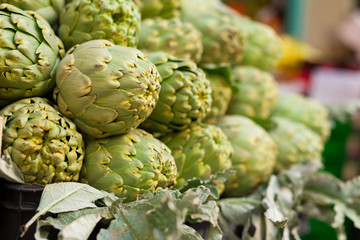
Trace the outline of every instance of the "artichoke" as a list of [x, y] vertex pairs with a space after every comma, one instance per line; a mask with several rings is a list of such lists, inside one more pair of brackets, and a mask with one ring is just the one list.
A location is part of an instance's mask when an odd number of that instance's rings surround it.
[[323, 148], [323, 144], [320, 137], [315, 133], [300, 123], [294, 122], [288, 119], [280, 117], [275, 117], [272, 119], [278, 126], [270, 131], [271, 138], [275, 141], [279, 148], [276, 167], [276, 171], [280, 171], [289, 168], [291, 165], [299, 163], [320, 163], [322, 158], [321, 155]]
[[203, 50], [201, 39], [201, 33], [190, 23], [183, 23], [179, 18], [165, 19], [158, 18], [156, 19], [147, 19], [142, 22], [139, 34], [139, 41], [138, 48], [145, 52], [163, 51], [180, 58], [185, 58], [196, 62], [200, 61]]
[[75, 0], [66, 5], [65, 9], [61, 12], [60, 19], [60, 25], [58, 33], [64, 44], [67, 50], [68, 49], [77, 44], [96, 39], [106, 39], [117, 45], [132, 47], [136, 47], [138, 38], [137, 37], [141, 19], [138, 8], [132, 0]]
[[289, 95], [280, 96], [278, 103], [272, 114], [274, 116], [284, 117], [303, 124], [314, 131], [316, 133], [321, 136], [322, 140], [325, 141], [327, 140], [330, 134], [331, 124], [329, 120], [329, 114], [327, 108], [326, 108], [318, 102], [312, 99], [306, 98], [300, 95], [293, 94]]
[[196, 177], [205, 180], [209, 180], [211, 175], [225, 170], [231, 168], [231, 157], [233, 150], [230, 142], [228, 141], [226, 136], [220, 128], [213, 125], [203, 124], [192, 124], [190, 127], [182, 131], [175, 133], [171, 133], [161, 138], [161, 139], [171, 150], [175, 160], [178, 172], [177, 183], [177, 187], [180, 187], [186, 184], [187, 179], [195, 178]]
[[141, 127], [150, 132], [157, 133], [165, 133], [174, 130], [181, 130], [185, 129], [193, 122], [200, 122], [207, 114], [210, 110], [212, 101], [210, 84], [202, 70], [197, 67], [195, 63], [189, 60], [184, 60], [173, 57], [163, 52], [156, 52], [148, 55], [149, 60], [154, 63], [159, 71], [162, 80], [159, 101], [151, 115], [144, 122]]
[[61, 62], [57, 71], [56, 88], [54, 92], [54, 96], [62, 113], [73, 120], [84, 133], [97, 138], [102, 138], [114, 135], [125, 133], [135, 128], [148, 117], [154, 108], [159, 96], [160, 88], [160, 76], [155, 66], [137, 49], [115, 45], [107, 40], [94, 40], [82, 44], [72, 49], [68, 54]]
[[19, 167], [24, 176], [25, 182], [29, 183], [48, 184], [58, 182], [78, 181], [84, 157], [84, 142], [81, 134], [77, 132], [75, 124], [63, 116], [43, 99], [37, 97], [20, 100], [9, 105], [0, 111], [0, 115], [4, 118], [3, 140], [3, 151], [7, 151], [11, 157], [12, 161]]
[[55, 72], [63, 52], [61, 41], [56, 37], [54, 32], [49, 24], [40, 16], [34, 12], [25, 12], [16, 7], [6, 4], [0, 4], [0, 69], [1, 73], [0, 82], [0, 107], [22, 98], [44, 95], [55, 87]]
[[231, 98], [232, 94], [232, 90], [230, 86], [230, 69], [226, 67], [226, 68], [215, 69], [209, 70], [211, 69], [206, 69], [205, 71], [207, 78], [210, 82], [210, 84], [212, 91], [212, 103], [210, 112], [206, 115], [206, 122], [214, 124], [216, 123], [217, 119], [226, 114]]
[[228, 108], [228, 114], [243, 115], [249, 117], [253, 117], [265, 119], [269, 117], [277, 102], [278, 96], [278, 89], [277, 84], [274, 78], [270, 73], [264, 72], [253, 67], [237, 66], [232, 69], [231, 79], [233, 92], [231, 101]]
[[201, 67], [208, 67], [229, 66], [234, 64], [240, 62], [243, 56], [243, 51], [245, 36], [242, 28], [238, 27], [233, 19], [228, 15], [216, 10], [207, 0], [183, 0], [183, 9], [181, 17], [183, 21], [190, 22], [202, 33], [202, 39], [204, 51], [203, 52], [200, 64]]
[[270, 27], [262, 23], [256, 22], [244, 17], [239, 15], [234, 18], [238, 22], [238, 26], [241, 27], [247, 36], [247, 39], [244, 50], [244, 56], [241, 62], [241, 65], [248, 65], [256, 67], [262, 70], [266, 71], [270, 70], [276, 66], [282, 55], [281, 40], [275, 31]]
[[166, 18], [178, 17], [180, 16], [181, 8], [181, 0], [139, 0], [135, 2], [137, 2], [141, 11], [141, 15], [142, 19], [149, 18], [159, 17]]
[[96, 188], [111, 192], [127, 201], [135, 200], [141, 191], [149, 191], [154, 192], [160, 189], [169, 189], [176, 184], [176, 177], [177, 173], [176, 166], [174, 159], [169, 148], [150, 134], [140, 129], [135, 129], [126, 134], [103, 139], [93, 140], [87, 143], [86, 151], [86, 155], [82, 172], [82, 181]]
[[277, 150], [277, 146], [266, 131], [249, 119], [242, 116], [233, 115], [231, 116], [225, 116], [219, 119], [218, 126], [225, 132], [234, 149], [234, 153], [232, 156], [232, 165], [236, 172], [234, 176], [230, 177], [226, 183], [225, 192], [226, 196], [241, 196], [246, 194], [259, 184], [267, 181], [272, 173], [276, 163]]
[[7, 3], [8, 3], [24, 10], [29, 10], [37, 12], [40, 15], [44, 18], [53, 26], [57, 25], [58, 20], [61, 10], [64, 8], [65, 4], [65, 0], [1, 0], [0, 2]]

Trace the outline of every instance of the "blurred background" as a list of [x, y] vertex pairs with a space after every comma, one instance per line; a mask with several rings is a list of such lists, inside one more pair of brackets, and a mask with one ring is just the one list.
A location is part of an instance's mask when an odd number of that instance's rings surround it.
[[[282, 37], [283, 56], [274, 73], [279, 83], [282, 94], [296, 92], [316, 99], [329, 107], [333, 122], [333, 128], [331, 137], [327, 144], [323, 155], [325, 164], [325, 169], [340, 178], [347, 180], [360, 175], [360, 0], [223, 0], [229, 5], [241, 13], [269, 25], [277, 31]], [[331, 228], [324, 223], [313, 220], [305, 228], [302, 239], [310, 240], [314, 239], [321, 240], [337, 239], [336, 235]], [[360, 234], [349, 222], [346, 226], [349, 239], [360, 239]]]
[[[342, 179], [347, 180], [360, 174], [360, 41], [360, 0], [225, 0], [226, 3], [241, 13], [269, 25], [277, 31], [282, 37], [283, 56], [275, 71], [276, 76], [283, 94], [295, 92], [314, 98], [325, 104], [329, 107], [333, 122], [333, 130], [324, 152], [325, 169]], [[323, 222], [311, 220], [309, 226], [305, 226], [302, 239], [310, 240], [314, 239], [321, 240], [337, 239], [335, 232]], [[349, 239], [360, 239], [360, 233], [348, 222], [346, 226]]]

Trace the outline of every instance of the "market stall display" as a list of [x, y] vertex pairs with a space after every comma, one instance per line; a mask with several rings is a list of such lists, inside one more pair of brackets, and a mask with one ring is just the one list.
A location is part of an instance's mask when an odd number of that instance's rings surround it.
[[[19, 226], [15, 235], [38, 239], [207, 239], [211, 240], [230, 239], [300, 239], [298, 230], [305, 217], [318, 217], [332, 224], [340, 236], [344, 235], [343, 227], [345, 216], [352, 220], [356, 227], [360, 228], [360, 211], [358, 207], [360, 178], [345, 182], [323, 172], [321, 154], [331, 129], [330, 119], [326, 108], [316, 101], [303, 97], [279, 96], [278, 86], [272, 72], [281, 56], [281, 39], [270, 27], [239, 14], [217, 0], [160, 0], [156, 1], [110, 0], [69, 0], [59, 15], [55, 2], [47, 5], [51, 10], [45, 16], [51, 25], [41, 16], [43, 6], [28, 4], [32, 1], [18, 0], [16, 6], [0, 3], [0, 94], [1, 146], [0, 159], [1, 194], [8, 192], [8, 183], [36, 187], [42, 194], [35, 213]], [[4, 212], [9, 199], [0, 197], [0, 211]], [[62, 41], [68, 51], [64, 56]]]

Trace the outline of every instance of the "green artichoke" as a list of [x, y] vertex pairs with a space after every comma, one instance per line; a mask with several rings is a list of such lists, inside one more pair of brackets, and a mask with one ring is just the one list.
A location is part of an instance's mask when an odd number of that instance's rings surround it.
[[233, 115], [231, 116], [221, 117], [217, 125], [225, 132], [234, 149], [234, 153], [232, 156], [232, 165], [236, 172], [236, 175], [230, 177], [226, 183], [225, 192], [226, 196], [241, 196], [246, 194], [259, 184], [267, 181], [272, 173], [276, 163], [277, 150], [277, 146], [266, 131], [249, 119], [242, 116]]
[[135, 129], [126, 134], [103, 139], [94, 140], [87, 143], [86, 151], [86, 155], [82, 172], [82, 181], [96, 188], [111, 192], [127, 201], [132, 201], [136, 199], [140, 191], [149, 191], [154, 192], [160, 189], [169, 189], [176, 184], [176, 177], [177, 173], [176, 166], [174, 159], [169, 148], [150, 134], [140, 129]]
[[274, 77], [270, 73], [264, 72], [253, 67], [237, 66], [232, 69], [231, 80], [233, 92], [231, 101], [228, 108], [228, 114], [243, 115], [249, 117], [253, 117], [265, 119], [269, 117], [277, 102], [278, 96], [278, 87]]
[[238, 22], [238, 26], [242, 28], [246, 35], [247, 39], [244, 50], [244, 56], [240, 64], [253, 66], [265, 71], [270, 70], [276, 66], [282, 55], [281, 42], [280, 38], [274, 30], [270, 27], [262, 23], [256, 22], [250, 19], [243, 17], [239, 15], [234, 18]]
[[137, 2], [141, 11], [141, 15], [142, 19], [158, 17], [167, 18], [178, 17], [180, 16], [181, 8], [181, 0], [138, 0], [135, 2]]
[[75, 124], [63, 116], [43, 99], [38, 97], [19, 100], [9, 105], [0, 111], [0, 116], [4, 117], [4, 126], [2, 139], [3, 143], [2, 150], [8, 152], [12, 160], [19, 168], [24, 176], [25, 182], [29, 183], [48, 184], [58, 182], [78, 181], [84, 157], [84, 142], [81, 134], [77, 132]]
[[204, 119], [207, 114], [210, 110], [212, 101], [210, 83], [206, 78], [205, 74], [201, 69], [197, 67], [195, 63], [189, 60], [179, 59], [163, 52], [156, 52], [148, 55], [149, 60], [156, 65], [162, 79], [159, 101], [151, 115], [144, 122], [141, 127], [150, 132], [157, 133], [165, 133], [174, 130], [181, 130], [185, 129], [193, 122], [199, 122]]
[[227, 68], [213, 69], [214, 70], [206, 69], [205, 71], [207, 79], [210, 81], [210, 85], [212, 90], [212, 103], [210, 112], [207, 115], [205, 121], [209, 123], [215, 124], [218, 118], [219, 118], [225, 114], [228, 108], [231, 98], [232, 94], [232, 90], [230, 86], [230, 69], [226, 67]]
[[93, 137], [102, 138], [125, 133], [135, 128], [150, 115], [158, 99], [160, 90], [160, 76], [155, 66], [137, 49], [115, 45], [107, 40], [94, 40], [82, 44], [72, 49], [68, 54], [61, 62], [57, 71], [56, 86], [54, 93], [60, 111], [66, 116], [72, 119], [83, 132]]
[[1, 73], [0, 82], [0, 107], [22, 98], [44, 95], [55, 87], [55, 72], [63, 52], [62, 43], [56, 36], [50, 25], [40, 16], [34, 12], [25, 12], [14, 6], [7, 4], [0, 4], [0, 69]]
[[277, 127], [271, 130], [270, 134], [273, 140], [275, 141], [279, 148], [279, 151], [277, 159], [276, 170], [279, 171], [289, 168], [292, 165], [298, 163], [312, 163], [321, 162], [321, 155], [323, 148], [323, 144], [320, 137], [315, 133], [300, 123], [294, 122], [288, 119], [280, 117], [274, 117], [273, 120], [277, 123]]
[[201, 67], [208, 67], [229, 66], [234, 64], [240, 62], [243, 56], [243, 51], [245, 36], [242, 28], [239, 28], [231, 17], [216, 10], [211, 7], [207, 0], [196, 1], [192, 0], [183, 0], [183, 9], [181, 17], [183, 21], [190, 22], [202, 33], [202, 39], [204, 51], [203, 52], [200, 64]]
[[65, 9], [61, 12], [60, 19], [60, 25], [58, 33], [64, 44], [67, 50], [68, 49], [77, 44], [96, 39], [106, 39], [117, 45], [132, 47], [137, 46], [138, 37], [137, 37], [141, 19], [138, 8], [132, 0], [75, 0], [66, 5]]
[[29, 10], [37, 12], [40, 15], [44, 18], [53, 26], [57, 25], [59, 16], [62, 9], [64, 8], [65, 4], [65, 0], [1, 0], [0, 2], [7, 3], [8, 3], [24, 10]]
[[225, 170], [231, 168], [231, 156], [233, 152], [233, 149], [230, 142], [228, 141], [226, 136], [220, 128], [213, 125], [203, 124], [193, 124], [188, 128], [180, 132], [168, 134], [160, 139], [171, 149], [171, 150], [176, 162], [178, 172], [177, 187], [183, 186], [186, 182], [189, 179], [197, 177], [203, 180], [209, 180], [211, 175]]
[[300, 95], [293, 94], [289, 95], [280, 96], [278, 103], [272, 114], [274, 116], [284, 117], [303, 124], [314, 131], [316, 133], [321, 136], [322, 140], [325, 141], [327, 140], [330, 134], [331, 124], [329, 120], [329, 114], [327, 108], [326, 108], [318, 102], [312, 99], [304, 97]]
[[184, 23], [179, 18], [165, 19], [157, 18], [155, 19], [147, 19], [142, 22], [139, 34], [139, 41], [138, 48], [145, 52], [163, 51], [180, 58], [184, 58], [198, 62], [200, 61], [203, 50], [201, 39], [201, 34], [190, 22]]

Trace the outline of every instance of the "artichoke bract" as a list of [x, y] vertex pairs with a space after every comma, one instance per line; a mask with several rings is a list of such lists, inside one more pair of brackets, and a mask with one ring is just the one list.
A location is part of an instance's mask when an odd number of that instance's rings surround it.
[[0, 70], [1, 74], [0, 81], [0, 107], [11, 102], [24, 98], [44, 95], [53, 89], [55, 85], [55, 75], [58, 64], [64, 52], [61, 41], [56, 37], [54, 32], [48, 22], [35, 12], [26, 12], [18, 8], [8, 4], [0, 4]]
[[237, 66], [232, 69], [231, 79], [232, 90], [233, 88], [232, 98], [228, 108], [228, 114], [243, 115], [249, 117], [254, 117], [264, 119], [269, 117], [277, 102], [278, 96], [278, 87], [276, 81], [272, 75], [250, 66]]
[[7, 3], [11, 4], [24, 10], [29, 10], [37, 12], [40, 15], [44, 18], [53, 26], [57, 25], [59, 16], [62, 9], [64, 8], [65, 4], [65, 0], [1, 0], [0, 2]]
[[96, 188], [110, 192], [112, 192], [117, 196], [127, 201], [135, 200], [141, 191], [149, 191], [154, 192], [161, 189], [171, 189], [176, 183], [176, 177], [177, 173], [176, 166], [174, 159], [169, 148], [150, 134], [140, 129], [135, 129], [126, 134], [103, 139], [93, 140], [87, 143], [86, 151], [86, 155], [82, 172], [82, 181]]
[[210, 85], [212, 90], [212, 103], [210, 112], [207, 115], [205, 121], [209, 123], [215, 124], [218, 118], [226, 114], [227, 109], [231, 99], [232, 94], [232, 90], [230, 84], [230, 77], [231, 73], [229, 68], [225, 67], [226, 68], [215, 69], [209, 70], [211, 69], [205, 69], [206, 77], [210, 81]]
[[180, 15], [181, 9], [182, 3], [181, 5], [181, 0], [137, 0], [141, 13], [141, 15], [142, 19], [158, 17], [166, 18], [179, 17]]
[[304, 125], [285, 118], [279, 117], [271, 118], [278, 126], [270, 131], [271, 138], [275, 141], [279, 148], [276, 167], [276, 171], [280, 171], [289, 168], [291, 165], [301, 163], [321, 163], [322, 158], [321, 154], [323, 150], [323, 144], [319, 135], [318, 135], [309, 129]]
[[131, 0], [75, 0], [66, 5], [65, 9], [61, 12], [60, 19], [60, 25], [58, 31], [59, 36], [64, 43], [66, 50], [77, 44], [96, 39], [106, 39], [118, 45], [131, 47], [135, 47], [137, 45], [139, 28], [141, 19], [139, 10], [135, 3]]
[[78, 181], [84, 157], [84, 142], [81, 134], [77, 132], [75, 124], [67, 118], [63, 116], [43, 99], [38, 97], [22, 99], [9, 105], [0, 111], [0, 116], [4, 117], [3, 142], [2, 150], [8, 152], [12, 160], [19, 168], [24, 176], [25, 182], [29, 183], [48, 184], [58, 182]]
[[279, 100], [272, 114], [274, 116], [284, 117], [303, 124], [314, 131], [316, 133], [322, 137], [323, 141], [326, 141], [330, 135], [331, 125], [327, 108], [315, 100], [301, 96], [301, 95], [292, 94], [290, 95], [284, 95], [279, 97]]
[[213, 125], [203, 124], [192, 124], [190, 127], [182, 131], [175, 133], [171, 133], [161, 138], [161, 139], [171, 150], [176, 162], [178, 172], [177, 187], [183, 186], [187, 180], [197, 177], [203, 180], [209, 180], [210, 176], [227, 169], [231, 168], [231, 156], [233, 152], [233, 148], [225, 135], [220, 128]]
[[141, 51], [133, 48], [118, 46], [106, 40], [94, 40], [82, 44], [72, 49], [68, 54], [61, 62], [57, 71], [56, 86], [54, 93], [54, 97], [58, 104], [59, 110], [66, 116], [73, 120], [80, 130], [89, 135], [96, 138], [102, 138], [125, 133], [135, 128], [150, 115], [158, 99], [160, 90], [160, 76], [158, 71], [154, 65], [148, 61]]
[[191, 0], [183, 0], [183, 9], [181, 17], [183, 21], [190, 22], [202, 33], [203, 52], [199, 66], [204, 67], [210, 67], [229, 66], [241, 61], [243, 54], [243, 50], [245, 38], [243, 30], [236, 25], [231, 17], [218, 11], [212, 10], [208, 10], [205, 6], [209, 7], [208, 0], [197, 1]]
[[179, 58], [184, 58], [192, 60], [196, 62], [200, 61], [203, 48], [201, 38], [201, 34], [190, 22], [184, 23], [178, 18], [165, 19], [158, 18], [154, 19], [147, 19], [142, 22], [139, 34], [139, 41], [138, 48], [145, 52], [150, 52], [161, 51], [166, 52]]
[[201, 69], [197, 67], [195, 63], [189, 60], [179, 59], [163, 52], [156, 52], [148, 55], [149, 60], [156, 65], [162, 79], [159, 100], [154, 110], [148, 118], [143, 123], [141, 127], [150, 132], [155, 133], [165, 133], [174, 130], [182, 130], [186, 128], [193, 122], [199, 122], [204, 119], [207, 114], [210, 110], [212, 101], [210, 83], [206, 78], [205, 74]]
[[236, 174], [228, 179], [225, 185], [225, 195], [230, 196], [242, 196], [246, 194], [259, 184], [267, 181], [274, 169], [276, 163], [277, 151], [277, 146], [266, 131], [251, 120], [242, 116], [233, 115], [231, 116], [225, 116], [219, 119], [217, 126], [219, 126], [224, 132], [233, 146], [234, 152], [231, 159], [232, 161], [232, 165], [236, 172]]

